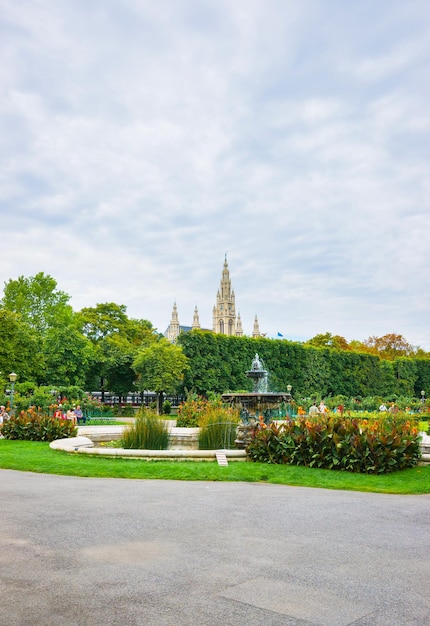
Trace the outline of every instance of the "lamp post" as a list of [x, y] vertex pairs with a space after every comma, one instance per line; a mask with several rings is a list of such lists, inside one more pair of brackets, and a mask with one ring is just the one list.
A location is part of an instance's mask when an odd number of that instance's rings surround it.
[[421, 392], [421, 401], [423, 405], [425, 401], [425, 392], [423, 389]]
[[289, 383], [287, 386], [287, 413], [290, 418], [292, 417], [292, 409], [291, 404], [292, 398], [291, 393], [292, 387]]
[[13, 407], [13, 403], [14, 389], [15, 382], [17, 378], [17, 374], [13, 372], [11, 372], [9, 376], [9, 377], [11, 384], [10, 404], [10, 410], [12, 416]]

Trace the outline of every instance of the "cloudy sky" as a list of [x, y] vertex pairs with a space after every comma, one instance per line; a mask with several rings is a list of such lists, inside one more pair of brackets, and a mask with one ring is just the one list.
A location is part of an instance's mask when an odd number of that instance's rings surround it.
[[149, 319], [161, 332], [167, 327], [175, 299], [181, 324], [190, 325], [197, 304], [202, 325], [209, 328], [226, 252], [245, 334], [251, 334], [255, 314], [265, 334], [303, 340], [325, 331], [360, 340], [389, 333], [402, 334], [409, 342], [430, 351], [430, 166], [430, 6], [427, 0], [114, 0], [0, 0], [0, 150], [1, 286], [10, 279], [44, 272], [56, 278], [58, 288], [69, 294], [75, 310], [107, 301], [126, 305], [129, 317]]

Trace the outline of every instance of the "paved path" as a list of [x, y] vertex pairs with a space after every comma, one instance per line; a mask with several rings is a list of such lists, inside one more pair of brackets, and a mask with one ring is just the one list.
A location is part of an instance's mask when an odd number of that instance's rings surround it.
[[286, 625], [369, 626], [421, 626], [430, 623], [430, 569], [429, 548], [430, 496], [393, 496], [257, 484], [74, 478], [0, 470], [0, 626], [265, 626]]

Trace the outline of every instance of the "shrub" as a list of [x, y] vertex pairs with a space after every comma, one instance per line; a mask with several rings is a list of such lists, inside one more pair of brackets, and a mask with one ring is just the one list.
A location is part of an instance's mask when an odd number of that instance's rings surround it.
[[124, 449], [139, 449], [164, 450], [168, 448], [169, 440], [169, 433], [168, 428], [165, 422], [152, 412], [143, 410], [138, 416], [133, 424], [124, 431], [122, 440]]
[[[117, 414], [118, 416], [125, 417], [134, 417], [135, 415], [135, 410], [133, 406], [128, 404], [124, 404], [126, 405], [119, 405], [117, 409], [116, 408]], [[112, 416], [115, 408], [114, 406], [112, 410]], [[107, 416], [106, 414], [105, 412], [105, 416]]]
[[299, 465], [329, 469], [337, 469], [354, 472], [382, 474], [415, 466], [420, 458], [420, 452], [418, 430], [403, 418], [390, 417], [382, 420], [368, 420], [346, 419], [320, 416], [315, 419], [303, 418], [279, 424], [273, 423], [267, 428], [263, 423], [256, 429], [250, 442], [247, 447], [248, 458], [253, 461]]
[[186, 400], [179, 405], [176, 423], [177, 427], [195, 427], [199, 426], [199, 419], [201, 414], [205, 411], [208, 404], [208, 400], [195, 394], [189, 394]]
[[0, 426], [0, 432], [6, 439], [17, 440], [44, 441], [50, 442], [59, 439], [72, 437], [76, 435], [77, 430], [70, 420], [56, 419], [41, 413], [33, 409], [22, 411], [16, 416], [12, 416]]
[[168, 415], [170, 415], [172, 410], [172, 406], [170, 401], [169, 400], [165, 400], [163, 403], [162, 407], [163, 411], [163, 414]]

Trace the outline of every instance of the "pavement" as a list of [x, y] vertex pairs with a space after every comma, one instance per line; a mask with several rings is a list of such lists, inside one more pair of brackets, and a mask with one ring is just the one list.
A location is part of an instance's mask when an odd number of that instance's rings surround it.
[[422, 626], [430, 623], [430, 570], [429, 549], [430, 495], [398, 496], [249, 483], [203, 482], [79, 478], [0, 470], [0, 626], [279, 626], [283, 625], [322, 626]]

